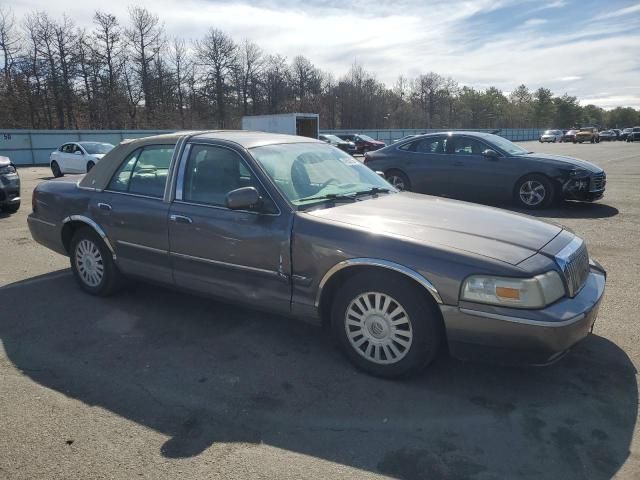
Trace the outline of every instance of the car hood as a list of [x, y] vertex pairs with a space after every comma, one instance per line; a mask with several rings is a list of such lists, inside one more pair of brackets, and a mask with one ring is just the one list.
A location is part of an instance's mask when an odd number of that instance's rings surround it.
[[11, 162], [9, 158], [2, 156], [0, 156], [0, 167], [4, 167], [10, 164], [11, 164]]
[[540, 161], [552, 163], [560, 163], [567, 166], [583, 169], [593, 173], [599, 173], [603, 172], [603, 169], [589, 162], [572, 157], [559, 155], [539, 153], [531, 153], [524, 156], [527, 158]]
[[425, 195], [404, 192], [397, 194], [383, 194], [376, 198], [308, 212], [309, 215], [331, 221], [352, 225], [379, 234], [403, 237], [428, 245], [452, 248], [516, 265], [536, 253], [562, 231], [561, 227], [529, 217], [490, 207]]

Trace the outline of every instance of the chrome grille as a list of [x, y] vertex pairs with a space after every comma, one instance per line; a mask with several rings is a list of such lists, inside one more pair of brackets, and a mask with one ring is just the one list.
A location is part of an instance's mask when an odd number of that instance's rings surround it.
[[604, 189], [606, 184], [606, 176], [605, 172], [591, 176], [591, 183], [590, 190], [595, 191]]
[[576, 237], [556, 255], [556, 261], [562, 270], [568, 291], [569, 297], [575, 297], [584, 285], [588, 277], [590, 268], [589, 263], [589, 257], [587, 249], [582, 239]]

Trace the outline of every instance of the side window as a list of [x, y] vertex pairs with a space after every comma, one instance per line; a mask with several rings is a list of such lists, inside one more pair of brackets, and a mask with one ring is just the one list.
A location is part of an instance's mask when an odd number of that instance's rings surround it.
[[400, 149], [417, 153], [429, 153], [442, 154], [446, 153], [447, 137], [430, 137], [428, 138], [410, 142], [399, 147]]
[[[193, 145], [185, 167], [182, 200], [184, 201], [222, 207], [226, 206], [226, 196], [228, 192], [239, 188], [251, 186], [257, 189], [264, 199], [265, 194], [259, 182], [245, 164], [242, 158], [235, 152], [226, 148], [207, 145]], [[271, 210], [271, 206], [267, 206], [267, 210]]]
[[72, 147], [72, 153], [74, 153], [78, 152], [83, 153], [81, 148], [77, 144], [73, 144]]
[[62, 146], [60, 150], [65, 153], [72, 153], [73, 149], [73, 144], [66, 144]]
[[454, 154], [481, 155], [483, 151], [487, 148], [483, 143], [475, 139], [467, 137], [454, 137]]
[[164, 191], [174, 147], [173, 145], [153, 145], [136, 150], [125, 160], [112, 179], [108, 187], [110, 190], [148, 196], [158, 198], [163, 198]]

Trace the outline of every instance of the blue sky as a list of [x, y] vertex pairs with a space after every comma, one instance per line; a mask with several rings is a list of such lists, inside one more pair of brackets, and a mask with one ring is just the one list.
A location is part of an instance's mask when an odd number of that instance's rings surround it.
[[[290, 58], [298, 54], [306, 55], [317, 65], [339, 77], [356, 61], [389, 85], [394, 83], [399, 75], [410, 76], [429, 71], [452, 77], [463, 84], [483, 88], [494, 86], [508, 92], [523, 82], [533, 89], [543, 85], [558, 93], [579, 96], [583, 104], [592, 103], [607, 108], [618, 106], [640, 107], [640, 1], [498, 0], [461, 1], [401, 0], [391, 2], [352, 0], [248, 0], [228, 1], [206, 0], [140, 0], [135, 4], [145, 6], [159, 15], [169, 35], [198, 38], [211, 26], [225, 30], [237, 40], [247, 38], [256, 42], [267, 52], [282, 54]], [[37, 8], [57, 17], [65, 12], [79, 24], [90, 26], [93, 11], [98, 8], [114, 13], [125, 21], [128, 2], [106, 3], [102, 0], [58, 0], [54, 2], [39, 0], [16, 0], [11, 5], [17, 16]]]

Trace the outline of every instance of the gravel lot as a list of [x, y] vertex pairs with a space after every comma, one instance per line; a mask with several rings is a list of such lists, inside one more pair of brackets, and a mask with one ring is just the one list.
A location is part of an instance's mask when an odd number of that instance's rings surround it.
[[634, 290], [640, 283], [640, 144], [531, 144], [529, 149], [577, 156], [603, 166], [609, 175], [606, 197], [596, 204], [570, 203], [542, 215], [564, 224], [586, 239], [592, 254], [609, 270], [608, 290], [593, 334], [553, 367], [532, 369], [465, 363], [444, 357], [422, 376], [408, 381], [385, 381], [358, 373], [343, 358], [321, 330], [290, 320], [215, 302], [163, 288], [133, 283], [115, 298], [101, 299], [85, 295], [76, 287], [68, 268], [68, 260], [33, 243], [26, 224], [32, 187], [51, 174], [46, 168], [21, 168], [23, 207], [15, 216], [0, 216], [0, 479], [66, 478], [154, 479], [197, 478], [369, 478], [389, 476], [410, 479], [572, 479], [640, 478], [637, 369], [640, 365], [639, 293]]

